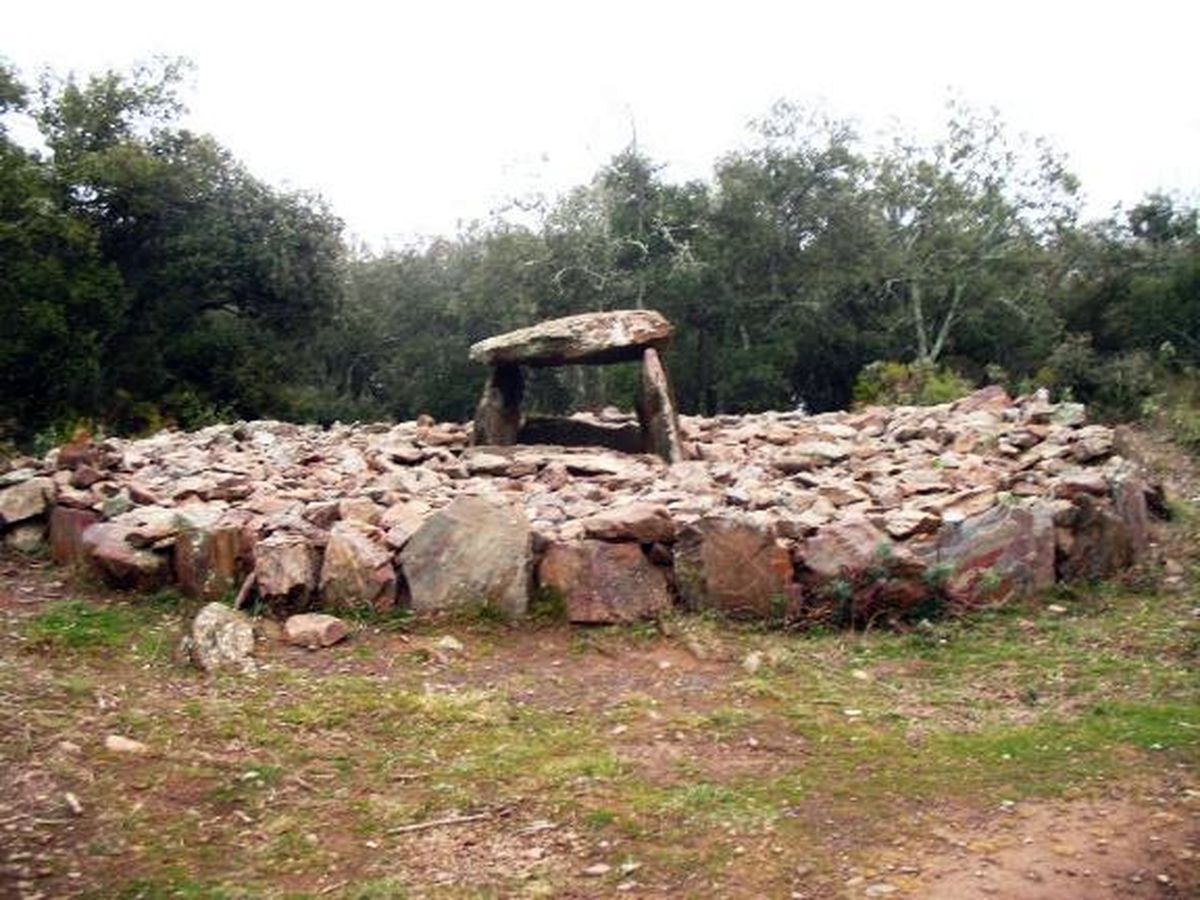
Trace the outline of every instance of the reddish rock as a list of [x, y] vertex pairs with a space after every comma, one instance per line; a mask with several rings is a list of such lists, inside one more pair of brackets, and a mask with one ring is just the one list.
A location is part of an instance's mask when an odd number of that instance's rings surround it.
[[789, 551], [779, 543], [772, 532], [745, 520], [718, 516], [709, 516], [686, 526], [679, 532], [674, 551], [676, 581], [681, 595], [688, 607], [694, 610], [717, 610], [733, 616], [771, 617], [786, 602], [792, 578], [792, 565]]
[[669, 543], [675, 539], [675, 525], [667, 508], [661, 505], [635, 502], [605, 510], [582, 520], [584, 531], [588, 537], [608, 541], [636, 541], [642, 543], [662, 542]]
[[168, 557], [155, 551], [135, 548], [128, 541], [131, 528], [115, 523], [98, 523], [87, 528], [82, 535], [82, 545], [85, 556], [107, 582], [121, 588], [132, 590], [153, 591], [171, 583], [171, 569]]
[[335, 524], [330, 532], [319, 579], [319, 586], [323, 604], [329, 608], [350, 610], [367, 608], [376, 611], [385, 611], [394, 606], [396, 598], [396, 575], [389, 552], [382, 544], [382, 534], [378, 529], [353, 521], [342, 521]]
[[928, 548], [926, 561], [930, 566], [947, 565], [954, 568], [946, 583], [946, 590], [953, 598], [966, 602], [1000, 599], [1011, 594], [1028, 594], [1048, 587], [1055, 582], [1055, 543], [1054, 516], [1050, 505], [1040, 504], [998, 506], [956, 524], [944, 527], [937, 541]]
[[1096, 579], [1110, 576], [1130, 566], [1135, 562], [1137, 549], [1131, 532], [1125, 521], [1104, 501], [1085, 494], [1076, 497], [1073, 502], [1074, 509], [1065, 517], [1067, 534], [1062, 536], [1057, 567], [1059, 577], [1065, 580]]
[[284, 637], [289, 643], [313, 649], [330, 646], [344, 639], [350, 633], [344, 621], [332, 615], [317, 613], [306, 613], [289, 616], [284, 625]]
[[86, 561], [83, 543], [83, 535], [86, 530], [100, 520], [99, 515], [91, 510], [55, 506], [51, 511], [49, 522], [49, 536], [52, 556], [59, 565], [76, 566]]
[[542, 587], [551, 589], [565, 599], [569, 621], [579, 623], [616, 623], [656, 617], [671, 606], [665, 572], [651, 564], [637, 543], [614, 543], [596, 540], [551, 545], [538, 565], [538, 578]]
[[248, 514], [238, 511], [224, 513], [211, 522], [200, 522], [193, 519], [185, 519], [186, 523], [177, 536], [173, 551], [173, 562], [176, 580], [183, 592], [189, 596], [215, 600], [235, 591], [246, 574], [254, 567], [253, 546], [247, 533]]
[[999, 385], [988, 385], [957, 401], [953, 406], [953, 412], [963, 414], [984, 410], [999, 413], [1011, 406], [1013, 402], [1005, 389]]

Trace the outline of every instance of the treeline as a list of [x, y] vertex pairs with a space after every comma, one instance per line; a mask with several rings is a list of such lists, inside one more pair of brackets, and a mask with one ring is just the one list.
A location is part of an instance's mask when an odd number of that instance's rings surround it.
[[[1152, 194], [1108, 222], [1080, 222], [1078, 183], [1050, 147], [1012, 138], [996, 118], [953, 107], [943, 139], [927, 146], [901, 139], [873, 150], [848, 127], [780, 103], [755, 127], [754, 147], [717, 160], [710, 180], [676, 184], [634, 146], [619, 154], [585, 186], [420, 246], [373, 255], [348, 249], [339, 220], [315, 197], [273, 189], [252, 176], [214, 140], [178, 127], [178, 63], [79, 80], [44, 79], [33, 91], [0, 66], [0, 434], [25, 443], [38, 434], [55, 440], [80, 422], [123, 432], [258, 415], [316, 421], [411, 417], [470, 418], [484, 374], [466, 359], [470, 343], [495, 333], [572, 312], [645, 306], [662, 310], [679, 328], [668, 362], [683, 410], [705, 413], [804, 406], [814, 412], [879, 398], [936, 399], [969, 383], [999, 381], [1018, 391], [1038, 384], [1095, 404], [1109, 416], [1135, 416], [1167, 376], [1189, 372], [1200, 360], [1200, 244], [1196, 210]], [[553, 411], [631, 401], [633, 373], [617, 368], [538, 372], [530, 389], [534, 406]], [[4, 114], [22, 112], [38, 123], [46, 148], [29, 152], [3, 130]]]

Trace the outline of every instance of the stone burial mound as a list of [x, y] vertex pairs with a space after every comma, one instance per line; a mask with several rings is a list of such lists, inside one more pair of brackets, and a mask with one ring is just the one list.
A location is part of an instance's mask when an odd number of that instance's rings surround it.
[[[1113, 430], [1087, 423], [1080, 404], [1050, 404], [1039, 395], [1014, 400], [991, 386], [953, 404], [808, 415], [785, 413], [677, 419], [685, 461], [597, 448], [538, 445], [472, 446], [472, 424], [414, 422], [314, 427], [259, 420], [129, 440], [67, 445], [0, 475], [0, 523], [8, 543], [29, 549], [47, 539], [56, 561], [90, 567], [115, 586], [148, 591], [173, 584], [192, 596], [227, 599], [241, 588], [281, 611], [410, 608], [417, 613], [490, 607], [516, 619], [537, 596], [558, 596], [574, 623], [608, 623], [653, 617], [674, 606], [744, 617], [858, 623], [926, 615], [932, 603], [969, 605], [1045, 588], [1057, 580], [1109, 576], [1133, 564], [1148, 544], [1148, 514], [1156, 496], [1135, 465], [1115, 452]], [[597, 428], [633, 425], [633, 416], [611, 410], [574, 417]]]

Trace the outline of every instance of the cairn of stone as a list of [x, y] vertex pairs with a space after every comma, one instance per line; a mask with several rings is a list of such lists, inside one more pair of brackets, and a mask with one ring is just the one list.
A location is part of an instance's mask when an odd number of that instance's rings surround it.
[[[519, 618], [532, 597], [558, 594], [575, 623], [620, 622], [658, 616], [668, 609], [713, 610], [730, 616], [803, 618], [834, 603], [858, 612], [917, 612], [931, 592], [956, 603], [994, 602], [1050, 587], [1055, 581], [1111, 577], [1148, 555], [1152, 512], [1162, 497], [1121, 449], [1120, 433], [1088, 421], [1081, 404], [1050, 404], [1041, 393], [1015, 399], [991, 386], [952, 404], [805, 415], [798, 412], [678, 418], [686, 460], [670, 464], [657, 454], [545, 445], [471, 446], [473, 424], [416, 422], [319, 427], [264, 421], [219, 425], [190, 433], [166, 431], [147, 438], [70, 444], [0, 472], [0, 530], [6, 543], [26, 551], [47, 544], [58, 562], [90, 568], [114, 586], [147, 591], [173, 585], [193, 596], [228, 600], [240, 591], [279, 611], [409, 608], [420, 614], [486, 606]], [[574, 416], [581, 423], [607, 427], [635, 424], [633, 415], [608, 410]]]
[[[521, 366], [536, 367], [603, 364], [641, 361], [641, 389], [637, 407], [639, 425], [638, 450], [657, 455], [669, 463], [684, 461], [685, 456], [674, 399], [660, 353], [670, 342], [674, 328], [665, 317], [653, 310], [624, 310], [577, 315], [548, 321], [481, 341], [470, 347], [470, 359], [492, 366], [475, 415], [473, 438], [476, 445], [509, 446], [520, 443], [559, 443], [553, 438], [579, 432], [606, 446], [629, 448], [620, 429], [594, 425], [590, 428], [576, 420], [569, 429], [560, 421], [526, 422], [521, 409], [525, 381]], [[585, 438], [571, 443], [589, 443]]]

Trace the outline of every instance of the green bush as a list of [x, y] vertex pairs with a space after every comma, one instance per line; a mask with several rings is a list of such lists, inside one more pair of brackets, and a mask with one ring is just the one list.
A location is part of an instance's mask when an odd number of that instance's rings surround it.
[[968, 379], [951, 369], [918, 362], [906, 364], [894, 361], [876, 361], [865, 366], [859, 373], [855, 381], [853, 395], [856, 405], [934, 405], [959, 399], [972, 391], [975, 387]]

